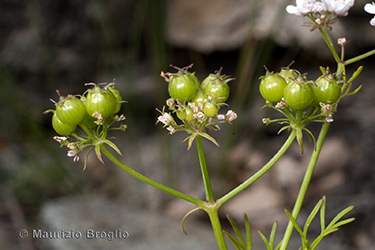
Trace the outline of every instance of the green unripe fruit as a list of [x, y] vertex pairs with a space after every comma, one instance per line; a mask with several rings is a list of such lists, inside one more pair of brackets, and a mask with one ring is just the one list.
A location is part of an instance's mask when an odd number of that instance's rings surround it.
[[193, 99], [190, 101], [195, 104], [196, 107], [199, 107], [200, 102], [203, 106], [205, 102], [205, 101], [207, 98], [207, 97], [204, 92], [200, 91], [198, 91], [195, 95]]
[[110, 90], [107, 90], [97, 85], [92, 89], [89, 89], [88, 92], [86, 99], [86, 103], [85, 104], [87, 113], [91, 116], [96, 112], [100, 114], [105, 119], [112, 115], [116, 109], [117, 105], [117, 100]]
[[118, 113], [120, 111], [121, 107], [122, 100], [123, 100], [119, 90], [112, 88], [114, 87], [109, 87], [109, 92], [110, 90], [115, 97], [116, 97], [117, 103], [116, 107], [114, 111], [114, 114]]
[[214, 103], [210, 102], [212, 101], [207, 101], [204, 106], [203, 109], [203, 113], [208, 117], [212, 117], [216, 115], [218, 113], [219, 109], [218, 105]]
[[190, 107], [186, 107], [186, 108], [179, 110], [176, 112], [178, 118], [182, 121], [192, 121], [194, 118], [194, 114], [191, 108]]
[[293, 69], [282, 69], [279, 74], [279, 75], [283, 77], [287, 83], [288, 84], [292, 81], [297, 77], [298, 77], [297, 71], [296, 73]]
[[201, 89], [205, 89], [207, 85], [211, 82], [215, 81], [218, 78], [216, 77], [218, 76], [211, 74], [205, 78], [202, 82], [201, 85]]
[[204, 79], [201, 85], [201, 88], [204, 93], [207, 97], [210, 97], [210, 100], [215, 100], [216, 103], [223, 103], [228, 99], [230, 91], [228, 84], [229, 80], [230, 81], [234, 79], [227, 78], [230, 76], [221, 75], [221, 71], [223, 69], [221, 69], [217, 71], [216, 70], [216, 74], [211, 74]]
[[228, 99], [230, 91], [227, 83], [223, 82], [219, 83], [211, 82], [204, 88], [204, 94], [207, 96], [211, 97], [211, 99], [216, 99], [214, 100], [218, 103], [223, 103]]
[[193, 111], [190, 107], [186, 107], [188, 108], [185, 108], [186, 118], [185, 116], [186, 121], [192, 121], [194, 119], [194, 115]]
[[184, 121], [186, 118], [186, 113], [184, 109], [180, 110], [179, 109], [176, 113], [178, 118], [182, 121]]
[[196, 90], [199, 89], [199, 88], [201, 84], [199, 80], [195, 75], [195, 72], [191, 73], [190, 72], [189, 76], [193, 81], [195, 84]]
[[57, 112], [53, 112], [52, 122], [52, 126], [55, 131], [60, 135], [64, 136], [68, 136], [75, 132], [76, 128], [77, 125], [68, 125], [61, 122], [58, 117], [56, 113]]
[[305, 110], [309, 108], [313, 102], [314, 98], [314, 95], [312, 87], [310, 83], [300, 83], [292, 82], [286, 86], [284, 90], [284, 100], [289, 107], [295, 110]]
[[74, 96], [70, 95], [66, 97], [60, 97], [60, 101], [56, 104], [56, 114], [61, 122], [67, 125], [76, 125], [80, 123], [84, 118], [86, 111], [84, 103], [79, 99]]
[[184, 101], [188, 102], [195, 96], [196, 90], [196, 83], [191, 78], [188, 73], [187, 75], [175, 75], [169, 83], [168, 87], [168, 91], [171, 97], [176, 100], [179, 100], [180, 103], [183, 103]]
[[322, 76], [315, 81], [316, 86], [313, 86], [314, 95], [315, 101], [318, 105], [321, 102], [325, 104], [332, 104], [336, 102], [337, 102], [341, 95], [341, 88], [338, 82], [328, 80], [326, 77]]
[[273, 73], [270, 73], [270, 75], [262, 77], [260, 85], [259, 84], [259, 89], [261, 94], [264, 99], [270, 102], [280, 102], [284, 94], [284, 89], [287, 85], [287, 83], [285, 79], [281, 76]]

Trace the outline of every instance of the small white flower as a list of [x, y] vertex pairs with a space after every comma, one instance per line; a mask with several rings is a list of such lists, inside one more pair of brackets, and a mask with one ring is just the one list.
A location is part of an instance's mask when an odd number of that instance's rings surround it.
[[220, 114], [217, 116], [218, 120], [224, 120], [225, 119], [225, 115], [224, 114]]
[[58, 142], [61, 143], [63, 141], [67, 140], [67, 137], [54, 136], [53, 139]]
[[282, 101], [278, 102], [275, 106], [276, 108], [281, 109], [285, 108], [286, 107], [286, 103]]
[[333, 107], [329, 104], [325, 104], [321, 102], [318, 104], [321, 106], [322, 110], [322, 112], [326, 112], [327, 113], [331, 112], [331, 107]]
[[199, 106], [199, 110], [203, 110], [204, 105], [205, 104], [200, 102], [198, 105]]
[[262, 122], [263, 124], [267, 124], [270, 120], [270, 118], [262, 118]]
[[169, 134], [173, 134], [175, 132], [175, 128], [173, 126], [169, 126], [167, 129], [169, 132]]
[[169, 113], [163, 113], [161, 117], [160, 115], [158, 118], [159, 121], [166, 125], [168, 125], [172, 120], [171, 115], [170, 117]]
[[230, 110], [226, 113], [226, 121], [227, 119], [230, 123], [231, 122], [236, 119], [237, 119], [237, 115], [234, 111]]
[[364, 10], [369, 13], [371, 14], [375, 14], [375, 4], [373, 1], [372, 3], [368, 3], [364, 6]]
[[328, 116], [327, 116], [325, 120], [329, 123], [333, 122], [334, 120], [331, 114]]
[[343, 46], [347, 43], [347, 42], [346, 38], [339, 38], [338, 41], [338, 45]]
[[[372, 4], [368, 3], [364, 6], [364, 10], [369, 13], [371, 14], [375, 14], [375, 4], [374, 2], [370, 3]], [[373, 26], [375, 26], [375, 17], [370, 20], [370, 24]]]
[[199, 112], [195, 114], [194, 113], [194, 118], [196, 118], [200, 121], [202, 121], [206, 118], [205, 117], [204, 113], [200, 111], [201, 112]]
[[68, 157], [75, 157], [77, 153], [75, 153], [77, 152], [73, 150], [69, 150], [67, 154]]
[[195, 103], [188, 102], [188, 106], [193, 110], [193, 113], [198, 113], [199, 112], [199, 108], [195, 106]]
[[296, 6], [290, 5], [289, 4], [286, 8], [286, 11], [290, 14], [301, 15], [305, 15], [311, 13], [321, 12], [323, 10], [323, 6], [321, 2], [317, 2], [314, 0], [296, 0]]
[[322, 0], [323, 6], [323, 10], [325, 10], [336, 14], [340, 16], [344, 16], [348, 15], [348, 12], [350, 8], [354, 5], [354, 0]]
[[122, 113], [119, 118], [118, 116], [118, 121], [122, 121], [126, 119], [126, 118]]

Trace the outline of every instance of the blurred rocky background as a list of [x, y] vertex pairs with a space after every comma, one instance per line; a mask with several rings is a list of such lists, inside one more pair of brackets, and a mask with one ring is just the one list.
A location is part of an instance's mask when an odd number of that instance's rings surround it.
[[[57, 99], [56, 88], [63, 94], [82, 94], [85, 90], [84, 83], [116, 81], [124, 99], [128, 101], [122, 108], [128, 127], [125, 133], [113, 133], [124, 155], [123, 161], [148, 176], [189, 194], [204, 199], [204, 195], [195, 147], [188, 151], [182, 134], [168, 135], [161, 125], [154, 126], [158, 115], [154, 108], [161, 109], [167, 97], [167, 84], [160, 76], [160, 72], [172, 71], [170, 64], [182, 67], [193, 63], [196, 75], [202, 80], [210, 73], [222, 67], [224, 73], [236, 78], [230, 85], [231, 95], [228, 102], [240, 117], [231, 125], [222, 126], [221, 131], [211, 133], [221, 145], [219, 149], [209, 143], [204, 143], [215, 194], [219, 196], [236, 186], [262, 166], [277, 151], [287, 136], [287, 132], [276, 135], [280, 127], [276, 123], [266, 127], [260, 122], [263, 116], [278, 116], [270, 110], [261, 110], [263, 101], [258, 92], [259, 76], [264, 74], [263, 64], [275, 71], [295, 60], [293, 67], [308, 74], [308, 79], [315, 79], [320, 75], [319, 66], [328, 66], [335, 71], [335, 64], [318, 31], [311, 32], [308, 27], [303, 26], [304, 18], [287, 14], [284, 7], [296, 1], [280, 0], [170, 0], [91, 0], [87, 1], [71, 0], [5, 0], [0, 2], [0, 200], [0, 240], [2, 249], [81, 249], [88, 246], [92, 249], [119, 249], [120, 245], [130, 249], [216, 249], [214, 237], [210, 230], [207, 218], [201, 213], [190, 215], [185, 226], [188, 236], [179, 231], [179, 221], [192, 207], [188, 204], [141, 183], [109, 163], [101, 165], [92, 154], [87, 170], [82, 172], [83, 162], [74, 163], [52, 138], [51, 116], [41, 114], [45, 110], [54, 107], [48, 98]], [[340, 211], [350, 205], [357, 206], [351, 214], [357, 220], [326, 239], [320, 249], [374, 249], [375, 223], [375, 155], [374, 76], [375, 68], [374, 57], [347, 67], [349, 75], [362, 64], [365, 68], [354, 84], [364, 86], [359, 94], [342, 100], [329, 132], [301, 214], [302, 221], [322, 196], [327, 195], [327, 220], [331, 219]], [[306, 139], [304, 156], [300, 154], [295, 143], [272, 170], [221, 209], [224, 229], [231, 231], [224, 216], [228, 213], [241, 225], [243, 212], [248, 213], [255, 243], [260, 243], [260, 238], [255, 232], [259, 229], [268, 236], [274, 220], [279, 221], [279, 239], [287, 221], [283, 208], [292, 209], [312, 148]], [[363, 7], [367, 1], [357, 0], [347, 17], [341, 18], [333, 25], [332, 38], [346, 37], [350, 42], [345, 48], [346, 59], [375, 49], [375, 28], [368, 25], [372, 16], [363, 11]], [[32, 239], [32, 229], [39, 229], [49, 231], [74, 230], [83, 232], [91, 227], [97, 231], [126, 230], [131, 235], [124, 242], [103, 240], [52, 240]], [[21, 239], [17, 233], [24, 228], [29, 230], [29, 238]], [[310, 128], [317, 136], [320, 124], [311, 124]], [[311, 226], [312, 236], [320, 231], [317, 223]], [[300, 244], [297, 237], [293, 241], [291, 249], [298, 249]]]

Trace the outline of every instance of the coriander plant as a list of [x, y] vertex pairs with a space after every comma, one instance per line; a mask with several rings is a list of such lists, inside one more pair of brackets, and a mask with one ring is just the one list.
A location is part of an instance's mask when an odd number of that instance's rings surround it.
[[[52, 114], [52, 126], [59, 135], [53, 138], [62, 145], [68, 147], [68, 156], [78, 161], [81, 152], [88, 146], [83, 169], [87, 167], [87, 157], [93, 149], [99, 161], [103, 162], [103, 154], [116, 165], [134, 177], [152, 186], [197, 206], [182, 218], [181, 229], [185, 233], [183, 225], [187, 216], [198, 210], [204, 210], [208, 215], [220, 250], [228, 249], [224, 238], [225, 234], [237, 249], [252, 250], [252, 238], [249, 221], [245, 213], [244, 218], [246, 236], [243, 236], [233, 219], [228, 215], [228, 219], [236, 236], [222, 229], [218, 214], [219, 208], [268, 172], [296, 139], [303, 154], [303, 134], [307, 136], [314, 145], [314, 150], [311, 155], [293, 210], [285, 212], [289, 220], [281, 241], [275, 242], [277, 223], [275, 222], [268, 239], [263, 233], [259, 233], [268, 250], [277, 249], [283, 250], [287, 249], [294, 228], [301, 236], [301, 250], [315, 250], [324, 237], [336, 231], [341, 226], [351, 222], [355, 218], [343, 219], [343, 217], [355, 207], [351, 206], [344, 209], [327, 224], [325, 219], [326, 200], [325, 196], [317, 203], [304, 224], [300, 225], [297, 221], [311, 178], [329, 128], [334, 120], [334, 115], [341, 100], [358, 93], [362, 86], [353, 83], [364, 68], [360, 67], [351, 73], [347, 72], [347, 66], [375, 54], [375, 49], [369, 52], [350, 59], [345, 59], [345, 48], [348, 42], [347, 38], [338, 38], [337, 43], [340, 50], [336, 50], [330, 31], [338, 18], [348, 15], [349, 9], [354, 5], [354, 0], [297, 0], [295, 5], [290, 5], [285, 8], [288, 13], [308, 18], [308, 25], [312, 31], [320, 34], [331, 52], [336, 64], [332, 66], [320, 66], [321, 76], [316, 79], [309, 79], [307, 74], [294, 69], [292, 63], [276, 72], [270, 72], [267, 68], [264, 76], [260, 77], [259, 91], [265, 101], [264, 108], [270, 108], [281, 114], [282, 118], [263, 118], [262, 122], [266, 125], [277, 123], [281, 125], [279, 132], [288, 132], [289, 136], [272, 158], [254, 174], [232, 190], [220, 197], [216, 197], [213, 192], [204, 150], [202, 140], [206, 139], [218, 146], [219, 144], [211, 134], [211, 131], [220, 129], [219, 125], [235, 122], [238, 118], [236, 112], [230, 109], [222, 113], [222, 107], [230, 106], [226, 103], [230, 93], [229, 83], [234, 80], [222, 73], [221, 68], [201, 81], [190, 71], [193, 65], [180, 68], [172, 66], [174, 72], [160, 73], [168, 84], [169, 98], [161, 109], [156, 109], [159, 114], [156, 123], [161, 123], [170, 135], [180, 132], [186, 133], [187, 149], [196, 144], [206, 199], [200, 200], [157, 182], [143, 175], [133, 168], [120, 161], [108, 148], [112, 149], [121, 155], [121, 151], [107, 135], [110, 130], [126, 130], [126, 126], [122, 122], [126, 116], [117, 114], [123, 101], [115, 82], [98, 84], [89, 83], [85, 86], [92, 86], [84, 94], [62, 96], [58, 90], [59, 100], [54, 102], [56, 109], [45, 111]], [[308, 227], [319, 213], [321, 232], [314, 240], [308, 237]], [[318, 135], [314, 135], [308, 128], [310, 121], [322, 124]], [[365, 5], [365, 11], [375, 15], [375, 3]], [[369, 23], [375, 27], [375, 17]], [[76, 130], [77, 126], [81, 128], [85, 134]]]

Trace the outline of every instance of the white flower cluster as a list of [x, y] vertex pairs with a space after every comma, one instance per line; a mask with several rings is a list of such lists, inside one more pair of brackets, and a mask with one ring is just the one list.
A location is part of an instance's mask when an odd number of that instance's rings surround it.
[[344, 16], [348, 15], [348, 11], [354, 5], [354, 0], [323, 0], [319, 1], [313, 0], [296, 0], [296, 6], [290, 5], [286, 6], [286, 11], [291, 14], [300, 15], [306, 15], [312, 13], [318, 13], [325, 12], [321, 14], [330, 13], [334, 13], [339, 16]]
[[[371, 14], [375, 14], [375, 3], [373, 2], [371, 3], [367, 3], [364, 8], [365, 11]], [[375, 17], [370, 20], [370, 24], [373, 26], [375, 26]]]

